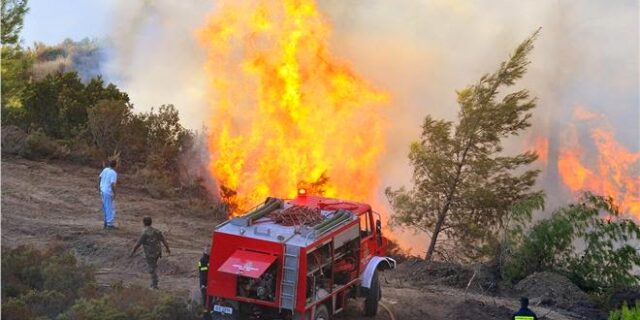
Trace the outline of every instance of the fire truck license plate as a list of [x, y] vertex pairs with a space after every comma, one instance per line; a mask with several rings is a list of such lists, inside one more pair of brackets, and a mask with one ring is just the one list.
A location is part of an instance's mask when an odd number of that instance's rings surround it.
[[231, 314], [233, 313], [233, 309], [231, 307], [227, 307], [219, 305], [214, 305], [214, 309], [212, 309], [216, 312], [219, 312], [227, 314]]

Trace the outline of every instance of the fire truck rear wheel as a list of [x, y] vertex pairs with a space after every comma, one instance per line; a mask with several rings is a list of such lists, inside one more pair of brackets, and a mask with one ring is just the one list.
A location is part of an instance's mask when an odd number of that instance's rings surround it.
[[379, 272], [375, 271], [372, 278], [370, 287], [367, 291], [367, 294], [365, 299], [364, 306], [365, 316], [372, 317], [376, 316], [378, 308], [378, 303], [381, 297], [381, 291], [378, 273]]
[[322, 304], [323, 305], [319, 305], [316, 309], [314, 317], [314, 320], [329, 320], [329, 313], [326, 305]]

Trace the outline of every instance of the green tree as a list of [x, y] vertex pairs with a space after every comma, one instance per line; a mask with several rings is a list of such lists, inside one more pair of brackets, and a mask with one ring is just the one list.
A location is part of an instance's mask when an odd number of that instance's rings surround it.
[[104, 159], [111, 155], [120, 153], [121, 149], [125, 143], [128, 134], [132, 134], [127, 130], [134, 118], [132, 111], [132, 106], [126, 102], [121, 100], [100, 100], [88, 113], [88, 127], [93, 139], [93, 142], [100, 151]]
[[0, 31], [2, 44], [0, 64], [1, 66], [0, 76], [2, 80], [0, 83], [2, 95], [0, 101], [2, 109], [2, 124], [13, 124], [21, 122], [24, 118], [24, 112], [20, 108], [22, 95], [30, 76], [30, 71], [33, 60], [32, 55], [19, 46], [19, 35], [22, 28], [24, 15], [28, 12], [27, 0], [0, 0], [1, 8], [0, 7], [1, 25]]
[[31, 68], [33, 64], [33, 58], [30, 52], [24, 50], [18, 46], [7, 46], [3, 45], [1, 51], [1, 59], [0, 64], [1, 68], [0, 75], [2, 79], [0, 83], [1, 89], [2, 120], [3, 124], [20, 122], [23, 118], [16, 118], [13, 114], [24, 112], [19, 109], [22, 105], [22, 97], [31, 78]]
[[94, 107], [100, 100], [108, 100], [121, 101], [126, 104], [129, 100], [128, 95], [112, 84], [106, 85], [100, 77], [94, 78], [86, 86], [76, 72], [56, 72], [46, 76], [41, 80], [30, 83], [25, 90], [23, 104], [25, 111], [26, 124], [44, 129], [47, 135], [57, 138], [69, 138], [74, 136], [79, 132], [87, 127], [88, 111]]
[[503, 62], [495, 73], [483, 75], [479, 81], [457, 93], [460, 109], [457, 123], [426, 117], [423, 124], [421, 139], [411, 145], [409, 156], [413, 169], [413, 190], [387, 188], [386, 194], [395, 212], [391, 222], [427, 232], [431, 237], [425, 259], [432, 259], [441, 233], [444, 232], [448, 239], [455, 240], [464, 256], [471, 259], [477, 259], [486, 254], [487, 245], [496, 243], [496, 230], [504, 221], [514, 203], [539, 194], [531, 191], [538, 173], [535, 169], [522, 172], [522, 168], [536, 160], [538, 156], [533, 152], [527, 152], [512, 156], [503, 156], [502, 139], [515, 135], [530, 126], [531, 111], [535, 106], [535, 98], [531, 98], [527, 90], [521, 90], [502, 95], [501, 90], [512, 85], [523, 76], [529, 63], [527, 56], [531, 51], [539, 30], [518, 46], [507, 61]]
[[27, 4], [28, 0], [1, 0], [1, 6], [0, 10], [1, 20], [1, 32], [0, 30], [2, 44], [3, 46], [9, 44], [17, 44], [19, 40], [19, 34], [22, 29], [24, 16], [29, 10]]
[[600, 292], [620, 286], [630, 286], [640, 284], [640, 277], [633, 271], [640, 266], [640, 254], [632, 244], [640, 238], [640, 227], [631, 220], [622, 218], [618, 209], [611, 198], [585, 193], [577, 204], [573, 204], [555, 211], [551, 217], [539, 222], [523, 237], [506, 264], [506, 280], [517, 281], [535, 272], [546, 271], [558, 272], [565, 275], [584, 290]]
[[27, 120], [29, 125], [33, 125], [43, 129], [47, 135], [57, 138], [69, 137], [74, 131], [86, 124], [87, 116], [86, 110], [88, 102], [84, 93], [85, 86], [75, 72], [62, 73], [61, 71], [56, 73], [47, 75], [44, 79], [29, 84], [26, 89], [24, 96], [23, 106], [27, 115]]
[[101, 100], [114, 100], [123, 101], [126, 103], [130, 102], [128, 94], [122, 91], [112, 83], [110, 83], [107, 86], [101, 76], [96, 77], [91, 79], [86, 85], [84, 92], [89, 106], [93, 106], [97, 104]]
[[180, 125], [178, 111], [172, 104], [160, 106], [156, 113], [152, 108], [151, 112], [142, 115], [148, 128], [147, 145], [149, 151], [148, 153], [147, 164], [153, 168], [162, 171], [166, 170], [175, 172], [178, 168], [177, 166], [178, 156], [181, 150], [182, 145], [185, 140], [190, 138], [190, 132]]

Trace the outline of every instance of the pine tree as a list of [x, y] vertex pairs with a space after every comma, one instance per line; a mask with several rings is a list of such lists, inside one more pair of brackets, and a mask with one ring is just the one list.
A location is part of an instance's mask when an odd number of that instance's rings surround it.
[[530, 125], [531, 112], [535, 105], [535, 101], [526, 89], [504, 94], [500, 91], [511, 86], [523, 76], [529, 63], [527, 59], [539, 30], [518, 46], [508, 59], [493, 73], [484, 75], [477, 83], [457, 92], [459, 108], [458, 123], [426, 117], [422, 126], [421, 140], [411, 143], [409, 157], [413, 170], [413, 189], [386, 190], [386, 194], [395, 212], [392, 223], [417, 229], [429, 233], [431, 237], [425, 259], [432, 259], [441, 233], [457, 244], [457, 249], [470, 259], [478, 259], [487, 253], [486, 249], [497, 243], [496, 233], [514, 203], [533, 196], [540, 196], [539, 192], [531, 191], [539, 171], [521, 169], [537, 159], [535, 152], [526, 152], [512, 156], [503, 155], [502, 139], [519, 134]]

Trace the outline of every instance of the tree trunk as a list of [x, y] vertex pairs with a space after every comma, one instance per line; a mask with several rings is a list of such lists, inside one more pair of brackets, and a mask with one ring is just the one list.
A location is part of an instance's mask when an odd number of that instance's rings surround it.
[[425, 260], [430, 261], [432, 260], [433, 253], [434, 251], [438, 236], [442, 228], [444, 221], [445, 215], [441, 214], [439, 214], [434, 229], [429, 245], [425, 258]]
[[462, 171], [462, 168], [466, 162], [466, 158], [472, 144], [473, 144], [472, 139], [469, 139], [468, 143], [467, 143], [462, 155], [461, 160], [457, 166], [456, 171], [455, 178], [451, 188], [446, 196], [445, 204], [444, 206], [438, 215], [438, 219], [434, 228], [434, 231], [424, 260], [430, 261], [432, 258], [438, 236], [443, 226], [445, 219], [447, 215], [454, 195], [457, 190], [458, 185]]

